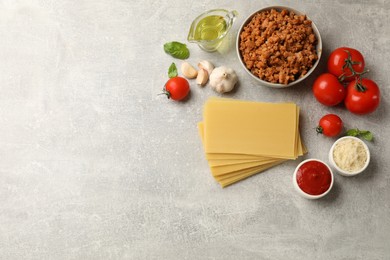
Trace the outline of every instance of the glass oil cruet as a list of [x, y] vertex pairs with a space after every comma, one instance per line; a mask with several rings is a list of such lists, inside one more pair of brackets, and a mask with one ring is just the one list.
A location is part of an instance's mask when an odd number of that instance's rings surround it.
[[238, 14], [237, 11], [229, 11], [222, 9], [214, 9], [206, 12], [200, 15], [192, 22], [187, 39], [188, 41], [193, 43], [197, 43], [200, 48], [208, 52], [212, 52], [216, 51], [221, 44], [224, 39], [229, 32]]

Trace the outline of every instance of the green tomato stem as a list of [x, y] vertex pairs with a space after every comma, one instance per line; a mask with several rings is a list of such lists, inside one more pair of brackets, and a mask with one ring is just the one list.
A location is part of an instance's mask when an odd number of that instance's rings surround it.
[[345, 72], [338, 77], [339, 81], [342, 82], [347, 78], [350, 78], [356, 76], [360, 78], [360, 76], [369, 72], [369, 70], [365, 70], [361, 72], [358, 72], [354, 70], [353, 65], [361, 64], [361, 62], [359, 61], [353, 61], [350, 52], [347, 50], [343, 50], [348, 53], [348, 57], [344, 60], [345, 62], [342, 68], [344, 72], [346, 68], [350, 70], [351, 71], [351, 75], [346, 75], [346, 72]]
[[317, 134], [323, 134], [323, 128], [321, 126], [317, 126], [316, 129]]

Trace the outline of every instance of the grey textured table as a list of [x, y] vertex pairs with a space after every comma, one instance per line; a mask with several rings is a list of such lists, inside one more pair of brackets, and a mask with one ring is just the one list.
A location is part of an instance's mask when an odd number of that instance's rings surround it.
[[[185, 1], [121, 1], [117, 0], [79, 1], [0, 1], [0, 259], [390, 259], [390, 217], [389, 113], [390, 3], [383, 1]], [[347, 128], [354, 127], [371, 130], [375, 135], [375, 142], [368, 144], [372, 153], [372, 162], [365, 173], [352, 179], [337, 175], [334, 189], [326, 198], [316, 201], [304, 200], [292, 189], [292, 172], [301, 159], [289, 162], [222, 190], [210, 175], [195, 124], [202, 119], [202, 106], [209, 97], [220, 96], [207, 87], [201, 90], [192, 80], [190, 99], [182, 104], [158, 96], [167, 77], [167, 69], [174, 59], [163, 52], [162, 44], [175, 40], [185, 42], [190, 23], [198, 14], [213, 8], [236, 9], [240, 15], [233, 28], [233, 36], [244, 18], [257, 9], [276, 4], [289, 6], [307, 13], [316, 23], [323, 37], [324, 57], [314, 75], [295, 88], [276, 90], [256, 85], [240, 66], [233, 48], [222, 53], [204, 53], [196, 45], [188, 44], [191, 54], [189, 61], [195, 64], [202, 58], [234, 68], [239, 76], [240, 82], [236, 92], [225, 96], [230, 98], [273, 102], [292, 101], [301, 106], [301, 132], [310, 153], [304, 157], [327, 160], [328, 151], [334, 139], [317, 136], [313, 129], [321, 116], [329, 112], [338, 113], [344, 120]], [[369, 76], [381, 86], [382, 102], [375, 114], [356, 117], [340, 107], [330, 108], [322, 106], [314, 100], [311, 89], [314, 78], [325, 70], [325, 61], [331, 50], [344, 44], [361, 50], [371, 71]]]

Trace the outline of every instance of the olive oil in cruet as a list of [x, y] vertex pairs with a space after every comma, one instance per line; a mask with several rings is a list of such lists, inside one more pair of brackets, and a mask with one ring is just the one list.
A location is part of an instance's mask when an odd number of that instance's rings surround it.
[[226, 21], [223, 16], [217, 15], [209, 15], [211, 16], [207, 16], [200, 20], [196, 26], [194, 34], [194, 39], [197, 40], [208, 40], [206, 41], [214, 40], [218, 38], [226, 32], [227, 25]]

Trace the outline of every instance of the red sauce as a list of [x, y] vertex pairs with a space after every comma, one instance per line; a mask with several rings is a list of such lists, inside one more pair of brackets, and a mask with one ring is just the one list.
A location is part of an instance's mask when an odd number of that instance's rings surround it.
[[306, 193], [312, 195], [319, 195], [327, 191], [331, 185], [332, 177], [330, 172], [327, 166], [321, 162], [315, 161], [308, 161], [300, 166], [298, 170], [296, 175], [298, 186]]

